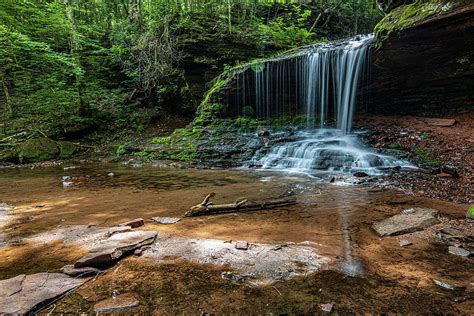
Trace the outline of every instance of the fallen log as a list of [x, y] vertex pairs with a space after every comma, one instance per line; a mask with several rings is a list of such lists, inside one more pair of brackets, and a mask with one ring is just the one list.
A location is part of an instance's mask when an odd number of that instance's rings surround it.
[[185, 217], [199, 216], [224, 213], [246, 211], [259, 210], [275, 208], [286, 206], [293, 205], [297, 203], [295, 199], [283, 198], [273, 200], [258, 202], [253, 202], [246, 199], [232, 203], [228, 204], [224, 204], [214, 205], [210, 200], [215, 194], [210, 192], [201, 203], [194, 206], [190, 208], [190, 210], [185, 213]]

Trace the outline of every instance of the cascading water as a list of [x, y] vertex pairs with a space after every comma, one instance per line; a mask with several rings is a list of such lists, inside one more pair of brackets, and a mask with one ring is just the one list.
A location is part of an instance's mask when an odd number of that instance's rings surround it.
[[[407, 166], [407, 163], [389, 156], [380, 155], [370, 150], [359, 141], [357, 135], [351, 133], [353, 116], [364, 65], [373, 35], [362, 35], [350, 40], [313, 46], [307, 49], [292, 59], [275, 60], [255, 72], [254, 83], [254, 91], [256, 114], [260, 117], [268, 117], [278, 115], [291, 114], [293, 102], [297, 104], [297, 113], [303, 113], [306, 118], [306, 129], [293, 135], [294, 141], [274, 145], [268, 154], [257, 153], [253, 160], [264, 169], [274, 169], [303, 172], [314, 171], [348, 172], [363, 171], [369, 174], [379, 174], [384, 167]], [[292, 89], [296, 89], [296, 94], [291, 94]], [[331, 120], [333, 125], [329, 128]]]
[[365, 147], [355, 134], [343, 134], [339, 129], [319, 129], [321, 130], [304, 131], [300, 132], [295, 135], [296, 140], [272, 147], [271, 152], [261, 157], [257, 155], [256, 158], [263, 169], [274, 169], [290, 171], [303, 172], [313, 171], [314, 172], [338, 172], [351, 173], [359, 171], [374, 175], [382, 173], [387, 167], [403, 166], [407, 166], [407, 162], [388, 156], [377, 154]]
[[[319, 127], [323, 129], [328, 118], [329, 106], [329, 98], [333, 97], [333, 116], [336, 120], [336, 128], [345, 133], [349, 132], [351, 128], [357, 89], [369, 47], [373, 37], [370, 35], [365, 36], [360, 36], [355, 39], [332, 46], [324, 45], [316, 46], [314, 51], [299, 57], [297, 62], [300, 93], [306, 106], [306, 114], [308, 118], [307, 128]], [[315, 123], [319, 120], [319, 124]]]

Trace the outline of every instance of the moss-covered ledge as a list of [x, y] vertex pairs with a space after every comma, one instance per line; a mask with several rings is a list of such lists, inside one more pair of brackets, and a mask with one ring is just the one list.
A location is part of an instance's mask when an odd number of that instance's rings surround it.
[[415, 0], [413, 3], [399, 6], [394, 9], [385, 16], [375, 27], [375, 36], [374, 45], [379, 48], [385, 40], [392, 34], [395, 33], [395, 34], [408, 28], [414, 27], [428, 21], [432, 17], [446, 14], [459, 7], [468, 4], [472, 4], [472, 0]]
[[209, 145], [216, 145], [220, 142], [227, 142], [230, 146], [233, 139], [227, 135], [234, 135], [235, 141], [239, 143], [237, 147], [246, 140], [236, 136], [248, 133], [256, 134], [257, 130], [268, 126], [285, 125], [282, 119], [270, 122], [251, 118], [251, 115], [232, 118], [226, 118], [222, 116], [226, 106], [222, 100], [227, 90], [231, 85], [233, 80], [246, 71], [251, 70], [256, 72], [262, 70], [266, 63], [279, 60], [283, 58], [291, 58], [304, 52], [305, 47], [289, 50], [273, 56], [253, 60], [247, 63], [237, 65], [233, 67], [226, 67], [222, 73], [211, 82], [211, 86], [204, 96], [197, 110], [194, 120], [186, 128], [175, 130], [170, 136], [155, 137], [139, 145], [130, 144], [118, 147], [117, 154], [122, 155], [128, 152], [135, 156], [147, 159], [172, 160], [188, 162], [200, 159], [198, 148], [200, 144]]

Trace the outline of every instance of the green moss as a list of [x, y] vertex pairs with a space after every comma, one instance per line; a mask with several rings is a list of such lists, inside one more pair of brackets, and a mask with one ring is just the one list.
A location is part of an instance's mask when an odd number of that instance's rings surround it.
[[59, 147], [57, 142], [48, 138], [34, 138], [26, 141], [19, 146], [18, 154], [18, 158], [21, 163], [32, 162], [39, 162], [49, 160], [57, 157], [60, 151]]
[[449, 11], [454, 5], [457, 0], [416, 0], [414, 3], [398, 7], [392, 11], [379, 22], [375, 27], [375, 46], [380, 47], [383, 41], [388, 38], [391, 33], [400, 31], [413, 26], [431, 16]]
[[263, 71], [265, 68], [265, 63], [261, 61], [257, 61], [251, 64], [251, 68], [255, 73], [259, 73]]
[[70, 158], [74, 153], [77, 150], [77, 146], [74, 144], [70, 142], [66, 141], [61, 141], [59, 142], [58, 142], [60, 150], [60, 158]]
[[202, 128], [196, 126], [175, 130], [170, 136], [156, 137], [150, 140], [151, 147], [140, 152], [135, 153], [135, 155], [143, 158], [156, 159], [161, 159], [185, 161], [192, 160], [196, 155], [197, 142], [201, 136]]
[[472, 206], [470, 206], [468, 210], [466, 216], [469, 218], [473, 218], [474, 220], [474, 205]]
[[233, 122], [236, 127], [242, 130], [254, 130], [262, 126], [263, 122], [258, 120], [249, 118], [250, 117], [245, 117], [239, 116]]
[[417, 161], [424, 164], [427, 164], [433, 167], [440, 167], [441, 165], [441, 161], [438, 161], [440, 160], [433, 158], [435, 157], [434, 153], [429, 150], [420, 147], [416, 147], [414, 151]]
[[242, 110], [243, 115], [246, 117], [253, 117], [255, 113], [254, 108], [251, 106], [244, 106]]

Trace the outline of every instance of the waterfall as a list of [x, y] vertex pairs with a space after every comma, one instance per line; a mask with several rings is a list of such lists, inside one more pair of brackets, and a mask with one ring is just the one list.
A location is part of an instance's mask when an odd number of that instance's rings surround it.
[[253, 73], [250, 77], [246, 72], [239, 79], [242, 88], [239, 106], [254, 106], [256, 116], [264, 118], [301, 115], [305, 118], [305, 130], [296, 133], [289, 142], [272, 144], [257, 153], [250, 164], [260, 166], [264, 169], [274, 169], [306, 172], [310, 171], [351, 172], [363, 171], [368, 174], [378, 174], [388, 167], [402, 166], [411, 167], [408, 163], [392, 157], [378, 154], [364, 145], [355, 134], [351, 133], [353, 117], [357, 101], [358, 92], [365, 62], [373, 35], [360, 35], [349, 40], [327, 43], [302, 48], [297, 55], [285, 56], [252, 67]]
[[351, 132], [352, 120], [358, 93], [358, 87], [373, 35], [360, 35], [352, 39], [303, 47], [294, 53], [251, 65], [252, 70], [240, 74], [237, 79], [237, 115], [242, 115], [244, 107], [252, 107], [257, 117], [267, 119], [284, 116], [305, 115], [307, 129], [327, 127], [328, 122], [335, 122], [334, 127], [345, 133]]

